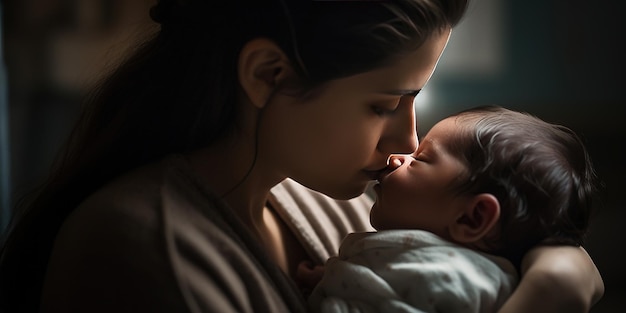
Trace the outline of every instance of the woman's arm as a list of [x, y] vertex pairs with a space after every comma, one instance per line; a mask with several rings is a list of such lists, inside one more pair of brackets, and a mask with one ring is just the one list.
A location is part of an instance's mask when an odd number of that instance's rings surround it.
[[499, 313], [531, 312], [535, 313], [546, 312], [588, 312], [592, 306], [601, 298], [604, 292], [604, 284], [597, 268], [586, 251], [582, 248], [567, 246], [539, 246], [527, 253], [522, 262], [522, 278], [518, 287], [500, 310]]

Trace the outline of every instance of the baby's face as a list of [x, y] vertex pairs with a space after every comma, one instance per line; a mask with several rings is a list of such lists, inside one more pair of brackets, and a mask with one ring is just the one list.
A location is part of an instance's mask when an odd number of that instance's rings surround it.
[[374, 187], [377, 197], [371, 212], [371, 223], [377, 230], [392, 229], [420, 229], [430, 231], [447, 239], [447, 227], [463, 215], [463, 205], [468, 202], [468, 198], [453, 191], [454, 186], [467, 176], [466, 167], [454, 156], [450, 154], [446, 148], [448, 140], [459, 131], [453, 118], [443, 120], [435, 125], [422, 140], [417, 151], [411, 155], [399, 155], [390, 157], [389, 173], [381, 176], [379, 183]]

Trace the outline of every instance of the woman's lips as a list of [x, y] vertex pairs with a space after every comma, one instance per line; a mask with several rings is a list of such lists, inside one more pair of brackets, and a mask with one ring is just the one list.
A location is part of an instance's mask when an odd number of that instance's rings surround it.
[[384, 169], [380, 169], [382, 170], [366, 170], [364, 171], [369, 178], [369, 179], [373, 181], [377, 181], [381, 173]]
[[377, 180], [379, 183], [383, 183], [384, 179], [396, 169], [389, 168], [391, 167], [386, 167], [386, 168], [380, 171], [379, 172], [379, 176], [378, 174]]

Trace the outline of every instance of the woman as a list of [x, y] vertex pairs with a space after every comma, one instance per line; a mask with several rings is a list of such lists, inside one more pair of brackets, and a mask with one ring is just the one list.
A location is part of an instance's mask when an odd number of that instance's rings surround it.
[[[467, 8], [465, 0], [435, 1], [313, 1], [293, 0], [241, 1], [163, 0], [150, 12], [162, 29], [104, 81], [84, 113], [55, 172], [18, 217], [2, 249], [2, 304], [12, 311], [40, 311], [261, 312], [302, 312], [305, 305], [299, 290], [308, 284], [295, 276], [297, 264], [306, 259], [318, 265], [335, 252], [340, 240], [347, 232], [365, 230], [369, 201], [360, 196], [370, 181], [376, 179], [391, 153], [409, 153], [417, 148], [413, 100], [430, 77], [453, 28]], [[511, 312], [525, 311], [521, 303], [528, 306], [569, 303], [578, 311], [586, 311], [604, 288], [597, 270], [584, 251], [564, 248], [536, 249], [525, 258], [526, 273], [518, 290], [507, 304]], [[568, 285], [573, 281], [596, 281], [593, 286]], [[560, 289], [560, 293], [546, 293], [541, 288]], [[331, 200], [316, 192], [341, 200]]]

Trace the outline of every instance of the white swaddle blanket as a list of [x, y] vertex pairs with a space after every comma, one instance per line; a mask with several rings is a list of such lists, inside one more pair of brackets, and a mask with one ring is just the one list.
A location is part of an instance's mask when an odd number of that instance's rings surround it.
[[390, 230], [386, 231], [350, 234], [346, 237], [341, 246], [338, 257], [332, 257], [327, 262], [324, 276], [309, 298], [310, 309], [314, 312], [351, 312], [383, 312], [387, 313], [406, 312], [496, 312], [517, 285], [517, 274], [512, 264], [503, 258], [474, 251], [444, 240], [432, 233], [416, 230]]

